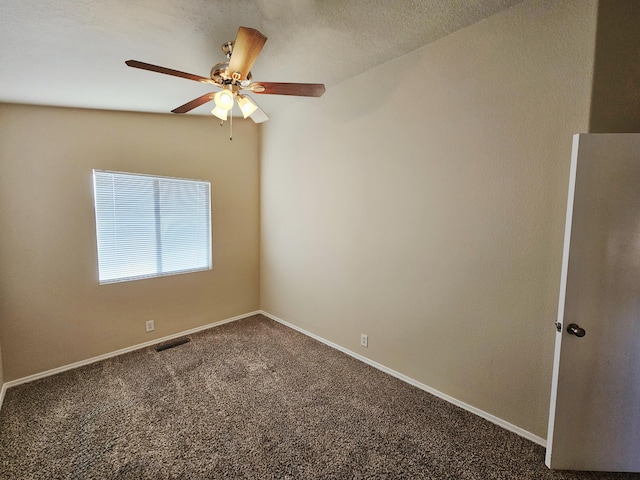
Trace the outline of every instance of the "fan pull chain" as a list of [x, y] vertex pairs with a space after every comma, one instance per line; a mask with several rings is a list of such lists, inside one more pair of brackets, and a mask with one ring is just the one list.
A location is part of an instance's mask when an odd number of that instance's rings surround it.
[[232, 135], [233, 137], [233, 116], [231, 112], [230, 119], [230, 135], [229, 140], [231, 141], [233, 140]]

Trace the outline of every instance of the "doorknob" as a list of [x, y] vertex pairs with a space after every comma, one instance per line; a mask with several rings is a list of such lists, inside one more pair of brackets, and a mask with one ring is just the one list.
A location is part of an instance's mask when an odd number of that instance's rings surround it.
[[568, 333], [576, 336], [577, 337], [583, 337], [586, 335], [586, 331], [574, 323], [572, 323], [568, 325], [567, 330]]

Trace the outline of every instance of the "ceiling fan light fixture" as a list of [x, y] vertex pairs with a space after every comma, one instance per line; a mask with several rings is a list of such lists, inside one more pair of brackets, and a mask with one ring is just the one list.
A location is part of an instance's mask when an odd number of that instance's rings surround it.
[[256, 123], [262, 123], [269, 119], [265, 112], [258, 106], [252, 98], [245, 98], [239, 93], [248, 89], [253, 94], [287, 95], [301, 97], [321, 97], [326, 90], [323, 84], [276, 82], [253, 83], [251, 69], [267, 39], [264, 35], [254, 28], [239, 27], [235, 40], [223, 44], [222, 49], [228, 61], [217, 63], [212, 67], [209, 78], [161, 66], [134, 60], [126, 60], [125, 64], [130, 67], [214, 85], [221, 90], [206, 93], [172, 110], [176, 114], [184, 114], [213, 100], [216, 106], [211, 113], [224, 122], [233, 112], [234, 104], [237, 99], [240, 108], [245, 119], [249, 117]]
[[257, 105], [248, 98], [240, 95], [238, 95], [237, 100], [240, 108], [245, 119], [251, 116], [257, 109]]
[[227, 119], [228, 110], [227, 109], [223, 109], [216, 105], [216, 106], [211, 112], [212, 114], [218, 118], [223, 121], [226, 121]]
[[233, 98], [233, 94], [230, 90], [224, 89], [214, 95], [214, 101], [217, 108], [227, 111], [232, 109], [234, 102]]

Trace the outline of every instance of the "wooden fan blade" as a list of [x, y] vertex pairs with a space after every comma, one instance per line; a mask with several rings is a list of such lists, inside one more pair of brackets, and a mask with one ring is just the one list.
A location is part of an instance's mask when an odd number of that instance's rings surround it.
[[216, 84], [212, 79], [168, 68], [134, 60], [128, 60], [124, 63], [129, 66], [132, 67], [155, 72], [174, 76], [184, 78], [204, 83]]
[[325, 87], [324, 84], [291, 83], [274, 82], [258, 82], [251, 84], [250, 88], [253, 93], [260, 94], [266, 94], [287, 95], [300, 96], [319, 97], [323, 95], [325, 91]]
[[256, 29], [244, 27], [239, 27], [238, 32], [233, 47], [228, 69], [229, 75], [233, 77], [236, 71], [239, 76], [238, 80], [245, 80], [254, 63], [266, 42], [267, 38]]
[[257, 108], [251, 115], [249, 118], [255, 123], [262, 123], [270, 119], [267, 115], [255, 101], [253, 98], [249, 97], [253, 103]]
[[172, 110], [172, 113], [178, 113], [176, 114], [186, 113], [197, 107], [206, 103], [214, 99], [215, 93], [207, 93], [183, 105]]

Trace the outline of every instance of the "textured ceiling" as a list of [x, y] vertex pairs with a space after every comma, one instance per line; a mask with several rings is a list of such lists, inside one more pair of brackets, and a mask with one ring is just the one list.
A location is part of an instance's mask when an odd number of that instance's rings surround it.
[[[219, 48], [223, 43], [234, 39], [239, 25], [256, 28], [269, 38], [252, 71], [254, 80], [324, 83], [329, 91], [333, 85], [411, 51], [516, 4], [522, 0], [112, 0], [0, 0], [0, 101], [5, 102], [152, 112], [166, 112], [213, 89], [205, 84], [127, 67], [123, 61], [134, 59], [208, 77], [212, 65], [227, 60]], [[253, 96], [271, 117], [278, 108], [294, 100], [287, 96]], [[212, 107], [204, 105], [191, 113], [207, 115]], [[383, 84], [392, 79], [380, 79]]]

